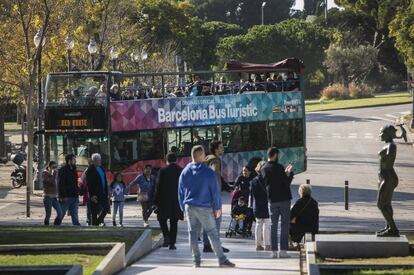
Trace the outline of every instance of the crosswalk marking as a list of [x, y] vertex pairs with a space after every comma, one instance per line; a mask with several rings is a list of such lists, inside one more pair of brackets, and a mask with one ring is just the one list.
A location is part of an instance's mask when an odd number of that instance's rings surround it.
[[371, 116], [371, 118], [377, 120], [381, 120], [390, 122], [394, 123], [396, 121], [394, 120], [388, 119], [383, 117], [373, 116]]
[[371, 133], [360, 133], [362, 134], [354, 133], [342, 134], [342, 135], [339, 133], [334, 133], [326, 134], [319, 133], [312, 135], [308, 135], [308, 138], [313, 139], [311, 138], [322, 139], [359, 139], [357, 138], [366, 139], [376, 139], [376, 136], [378, 135]]

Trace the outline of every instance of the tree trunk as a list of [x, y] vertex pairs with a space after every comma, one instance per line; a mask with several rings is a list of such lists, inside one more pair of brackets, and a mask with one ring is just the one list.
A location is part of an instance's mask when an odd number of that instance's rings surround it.
[[25, 139], [25, 111], [23, 106], [21, 105], [19, 105], [19, 119], [21, 126], [21, 150], [24, 150], [25, 146], [24, 147]]
[[0, 157], [5, 157], [7, 156], [6, 152], [5, 141], [5, 127], [4, 129], [5, 121], [5, 106], [1, 106], [0, 109]]

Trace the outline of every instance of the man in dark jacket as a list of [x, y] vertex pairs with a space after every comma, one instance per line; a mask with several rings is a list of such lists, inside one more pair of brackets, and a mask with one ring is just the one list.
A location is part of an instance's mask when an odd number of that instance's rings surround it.
[[[273, 256], [275, 258], [288, 258], [291, 256], [287, 253], [288, 245], [289, 228], [290, 218], [290, 205], [292, 197], [290, 187], [291, 182], [293, 178], [292, 165], [288, 165], [285, 169], [282, 165], [278, 163], [278, 158], [279, 150], [275, 147], [268, 148], [268, 161], [262, 169], [261, 174], [263, 177], [265, 185], [268, 191], [268, 196], [271, 219], [271, 237]], [[279, 217], [281, 218], [280, 251], [279, 251], [277, 234], [278, 230], [278, 223]]]
[[[177, 234], [177, 226], [178, 220], [183, 220], [183, 213], [180, 208], [178, 200], [178, 183], [182, 168], [176, 164], [177, 159], [174, 153], [171, 152], [166, 155], [166, 167], [160, 169], [159, 172], [156, 183], [155, 190], [154, 202], [158, 209], [157, 216], [164, 238], [164, 242], [163, 246], [165, 247], [169, 246], [169, 250], [176, 250], [175, 246]], [[170, 229], [168, 229], [167, 220], [170, 219]]]
[[59, 199], [61, 203], [62, 213], [66, 213], [68, 209], [70, 213], [73, 225], [80, 226], [78, 217], [79, 199], [78, 179], [76, 167], [76, 156], [73, 154], [69, 154], [65, 156], [66, 164], [59, 169], [58, 176], [58, 181]]
[[101, 165], [101, 158], [100, 154], [96, 153], [91, 156], [92, 161], [92, 165], [89, 166], [85, 173], [91, 205], [92, 225], [99, 225], [104, 222], [104, 218], [109, 211], [109, 199], [108, 184], [105, 171]]

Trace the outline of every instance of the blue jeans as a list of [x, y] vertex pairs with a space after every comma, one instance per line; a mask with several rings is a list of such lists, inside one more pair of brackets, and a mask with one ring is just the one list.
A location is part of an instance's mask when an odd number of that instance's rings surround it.
[[206, 232], [210, 241], [212, 245], [212, 248], [219, 261], [219, 264], [224, 263], [227, 259], [223, 252], [222, 248], [221, 243], [217, 229], [216, 220], [213, 214], [213, 210], [210, 208], [197, 207], [189, 205], [185, 205], [185, 209], [187, 217], [189, 236], [190, 244], [192, 252], [194, 263], [200, 263], [201, 257], [200, 251], [198, 245], [198, 237], [202, 228]]
[[123, 222], [123, 216], [124, 202], [122, 201], [118, 202], [113, 202], [113, 211], [112, 216], [113, 214], [113, 219], [114, 223], [116, 220], [116, 216], [119, 209], [119, 222], [122, 226]]
[[79, 202], [79, 198], [77, 197], [70, 197], [68, 198], [63, 198], [61, 202], [62, 213], [66, 213], [68, 209], [70, 213], [73, 225], [80, 226], [78, 215]]
[[278, 225], [279, 217], [281, 218], [281, 222], [280, 245], [280, 250], [288, 250], [289, 222], [290, 224], [290, 205], [291, 203], [289, 199], [288, 201], [284, 201], [272, 203], [269, 204], [271, 223], [271, 245], [273, 251], [278, 251]]
[[44, 220], [44, 224], [47, 225], [49, 225], [49, 219], [50, 221], [52, 206], [56, 211], [56, 213], [57, 215], [54, 221], [54, 225], [60, 225], [63, 218], [63, 215], [61, 207], [57, 199], [57, 198], [46, 196], [43, 199], [46, 215]]
[[[209, 246], [210, 244], [210, 242], [207, 234], [205, 230], [203, 230], [203, 242], [204, 246]], [[220, 235], [220, 230], [222, 218], [221, 216], [220, 218], [216, 219], [215, 220], [217, 230], [219, 237]]]

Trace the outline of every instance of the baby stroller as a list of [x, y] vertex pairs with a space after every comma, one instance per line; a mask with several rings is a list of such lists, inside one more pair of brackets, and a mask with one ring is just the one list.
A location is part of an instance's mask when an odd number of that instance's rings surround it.
[[[253, 210], [246, 205], [244, 197], [236, 190], [232, 193], [232, 198], [231, 209], [232, 207], [231, 220], [227, 232], [225, 233], [225, 237], [230, 237], [240, 235], [244, 238], [253, 236], [251, 231], [253, 220]], [[240, 205], [241, 201], [244, 204]]]

